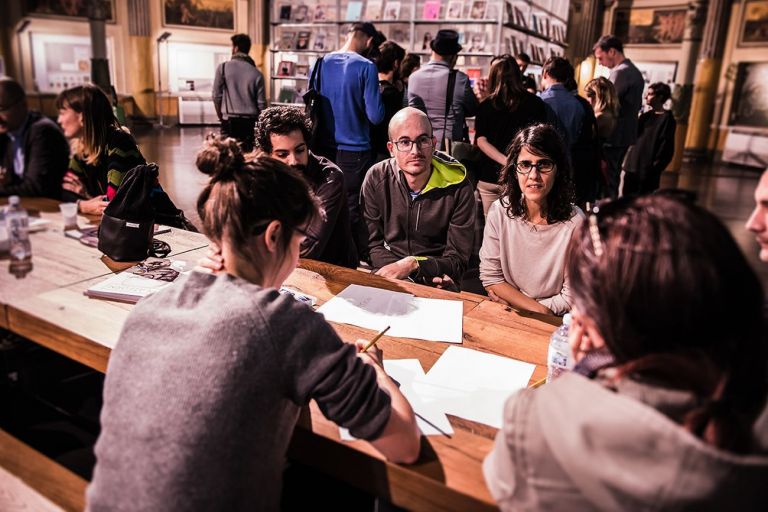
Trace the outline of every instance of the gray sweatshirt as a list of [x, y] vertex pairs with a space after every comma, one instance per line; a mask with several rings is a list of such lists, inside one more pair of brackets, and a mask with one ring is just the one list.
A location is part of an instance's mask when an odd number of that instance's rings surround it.
[[278, 510], [285, 453], [301, 408], [314, 398], [326, 417], [349, 429], [356, 438], [375, 439], [385, 427], [391, 411], [389, 395], [378, 387], [374, 369], [360, 361], [353, 345], [343, 343], [323, 317], [292, 298], [226, 274], [217, 276], [194, 272], [184, 280], [138, 303], [127, 319], [118, 342], [111, 355], [105, 382], [100, 436], [96, 445], [97, 464], [87, 494], [88, 510]]

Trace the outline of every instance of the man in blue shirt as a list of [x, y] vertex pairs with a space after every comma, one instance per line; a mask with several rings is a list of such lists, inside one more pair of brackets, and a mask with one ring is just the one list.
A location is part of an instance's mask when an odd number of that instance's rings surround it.
[[575, 74], [573, 68], [566, 59], [559, 57], [552, 57], [546, 61], [542, 70], [542, 83], [546, 89], [539, 95], [542, 99], [553, 111], [557, 119], [556, 127], [563, 137], [564, 141], [569, 149], [578, 139], [582, 128], [584, 114], [584, 110], [581, 104], [565, 86], [565, 82]]
[[38, 113], [28, 109], [25, 92], [19, 83], [9, 78], [1, 78], [0, 83], [0, 197], [12, 195], [27, 196], [44, 196], [59, 199], [61, 195], [61, 184], [69, 162], [69, 146], [60, 129], [55, 123]]
[[380, 95], [377, 69], [375, 64], [363, 56], [370, 52], [378, 35], [372, 23], [354, 23], [342, 48], [325, 56], [321, 62], [319, 86], [313, 81], [309, 86], [320, 92], [321, 111], [318, 143], [312, 149], [316, 154], [326, 157], [337, 164], [343, 172], [347, 193], [347, 203], [358, 252], [363, 259], [367, 259], [367, 231], [360, 215], [359, 202], [360, 190], [365, 173], [374, 160], [369, 123], [376, 126], [383, 121], [385, 114], [384, 106]]

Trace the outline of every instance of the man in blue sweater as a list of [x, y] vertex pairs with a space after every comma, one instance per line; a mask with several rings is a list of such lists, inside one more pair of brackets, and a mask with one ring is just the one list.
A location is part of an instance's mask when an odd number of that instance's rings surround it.
[[378, 33], [372, 23], [354, 23], [342, 48], [325, 56], [320, 69], [320, 86], [313, 82], [310, 86], [318, 90], [321, 96], [320, 138], [317, 147], [312, 148], [315, 153], [328, 158], [339, 166], [343, 172], [347, 193], [347, 203], [358, 252], [362, 258], [367, 259], [367, 231], [359, 211], [359, 199], [362, 182], [366, 171], [373, 164], [374, 156], [371, 143], [369, 123], [375, 125], [383, 122], [385, 111], [380, 95], [377, 69], [375, 64], [363, 56], [371, 50]]

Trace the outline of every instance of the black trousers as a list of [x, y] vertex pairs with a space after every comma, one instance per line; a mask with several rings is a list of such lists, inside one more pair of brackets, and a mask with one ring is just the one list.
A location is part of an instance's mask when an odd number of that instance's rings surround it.
[[222, 137], [230, 137], [236, 139], [240, 144], [244, 152], [249, 152], [254, 149], [255, 141], [255, 137], [254, 130], [257, 117], [253, 116], [231, 116], [227, 119], [222, 120], [221, 127], [221, 133]]

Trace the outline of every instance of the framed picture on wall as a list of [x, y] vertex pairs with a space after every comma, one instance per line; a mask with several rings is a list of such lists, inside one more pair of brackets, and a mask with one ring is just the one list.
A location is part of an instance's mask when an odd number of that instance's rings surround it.
[[745, 3], [743, 12], [739, 43], [740, 46], [768, 46], [768, 0], [750, 0]]
[[682, 44], [685, 26], [687, 8], [682, 7], [675, 9], [655, 9], [651, 8], [631, 9], [617, 9], [614, 19], [614, 28], [613, 33], [626, 44], [635, 45]]
[[235, 0], [198, 0], [194, 1], [184, 0], [163, 0], [163, 25], [168, 26], [182, 26], [188, 28], [216, 29], [230, 31], [235, 31]]
[[737, 70], [737, 75], [729, 122], [730, 125], [764, 128], [768, 125], [768, 62], [739, 62]]
[[[89, 0], [25, 0], [24, 5], [25, 14], [33, 16], [54, 17], [80, 18], [87, 19], [88, 15], [88, 8]], [[107, 12], [107, 19], [110, 23], [115, 21], [114, 15], [115, 11], [114, 4], [114, 0], [109, 0], [106, 2]]]

